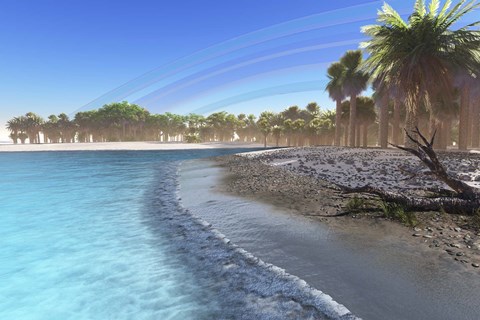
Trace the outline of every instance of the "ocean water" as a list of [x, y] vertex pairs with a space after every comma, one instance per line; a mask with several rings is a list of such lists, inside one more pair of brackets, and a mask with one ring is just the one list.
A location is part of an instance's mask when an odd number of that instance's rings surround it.
[[176, 172], [179, 161], [245, 151], [233, 150], [151, 151], [0, 153], [0, 319], [205, 319], [218, 318], [225, 308], [219, 301], [215, 280], [192, 272], [188, 259], [176, 245], [174, 233], [162, 223], [178, 213], [175, 185]]

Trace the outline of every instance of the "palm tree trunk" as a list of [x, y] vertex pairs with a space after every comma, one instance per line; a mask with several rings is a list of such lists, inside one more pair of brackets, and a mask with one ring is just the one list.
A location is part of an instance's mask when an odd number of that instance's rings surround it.
[[480, 146], [480, 101], [475, 101], [472, 105], [472, 110], [471, 123], [472, 121], [471, 130], [472, 147], [475, 148], [479, 148]]
[[335, 126], [335, 146], [340, 146], [341, 136], [341, 100], [337, 100], [336, 103], [336, 107]]
[[352, 95], [350, 99], [350, 107], [349, 128], [349, 146], [351, 147], [355, 147], [356, 129], [356, 101], [356, 95]]
[[[414, 131], [415, 129], [418, 125], [418, 120], [417, 116], [416, 107], [407, 106], [407, 111], [405, 125], [405, 130], [415, 139], [418, 137]], [[414, 148], [416, 147], [415, 143], [408, 138], [405, 133], [405, 147], [410, 148]]]
[[345, 125], [344, 136], [344, 146], [348, 146], [348, 139], [349, 125], [347, 124]]
[[369, 125], [366, 123], [364, 123], [363, 128], [363, 147], [366, 148], [367, 148], [368, 144], [368, 131]]
[[388, 95], [384, 94], [380, 99], [379, 114], [380, 112], [379, 119], [379, 144], [381, 148], [386, 149], [388, 146], [388, 133], [389, 129], [388, 118]]
[[361, 141], [361, 128], [362, 124], [361, 123], [357, 123], [356, 126], [356, 132], [355, 147], [360, 147]]
[[462, 88], [461, 95], [460, 109], [459, 122], [459, 133], [458, 150], [466, 150], [468, 143], [468, 120], [470, 100], [469, 97], [469, 91], [466, 86]]
[[400, 144], [400, 137], [401, 133], [400, 128], [400, 102], [398, 102], [395, 98], [394, 103], [393, 120], [392, 137], [395, 145], [396, 144]]

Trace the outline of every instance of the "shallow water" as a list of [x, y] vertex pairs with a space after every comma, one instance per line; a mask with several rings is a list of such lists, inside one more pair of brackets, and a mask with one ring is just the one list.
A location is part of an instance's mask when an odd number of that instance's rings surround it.
[[180, 210], [177, 206], [175, 184], [177, 165], [180, 160], [213, 156], [241, 151], [232, 150], [72, 152], [0, 153], [0, 319], [209, 319], [222, 313], [222, 308], [215, 290], [215, 279], [195, 275], [171, 238], [170, 231], [165, 228], [160, 217], [175, 215]]
[[181, 194], [183, 204], [195, 214], [210, 222], [235, 243], [267, 262], [276, 265], [305, 280], [311, 285], [327, 293], [343, 304], [353, 313], [365, 319], [480, 319], [480, 313], [480, 278], [477, 273], [464, 273], [449, 261], [437, 257], [392, 237], [388, 231], [377, 227], [373, 233], [363, 233], [364, 229], [351, 229], [348, 233], [332, 229], [321, 223], [298, 216], [274, 206], [218, 192], [224, 170], [207, 161], [190, 161], [181, 165]]

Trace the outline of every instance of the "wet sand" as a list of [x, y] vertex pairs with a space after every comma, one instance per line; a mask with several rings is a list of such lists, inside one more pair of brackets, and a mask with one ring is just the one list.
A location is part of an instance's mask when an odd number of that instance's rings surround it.
[[[195, 214], [210, 222], [236, 244], [267, 262], [278, 266], [303, 279], [316, 288], [328, 294], [355, 314], [365, 319], [477, 319], [480, 312], [480, 299], [477, 294], [480, 283], [479, 272], [462, 264], [451, 262], [451, 257], [440, 250], [433, 250], [427, 246], [419, 246], [420, 239], [411, 236], [402, 225], [377, 219], [353, 219], [349, 217], [331, 219], [306, 217], [298, 213], [305, 212], [305, 204], [294, 203], [290, 200], [303, 195], [289, 195], [287, 187], [278, 193], [268, 190], [259, 190], [257, 185], [239, 182], [243, 178], [229, 173], [225, 163], [221, 166], [217, 163], [196, 161], [183, 164], [181, 172], [181, 195], [185, 206]], [[249, 176], [258, 175], [258, 184], [263, 180], [276, 179], [276, 185], [290, 185], [293, 191], [297, 185], [310, 186], [305, 178], [288, 172], [283, 176], [272, 170], [281, 170], [270, 166], [261, 167], [260, 171], [244, 164]], [[317, 192], [319, 201], [324, 199], [327, 204], [316, 204], [318, 212], [336, 212], [345, 200], [341, 195], [325, 188], [311, 188], [312, 192]], [[234, 191], [232, 187], [236, 182], [238, 191]]]

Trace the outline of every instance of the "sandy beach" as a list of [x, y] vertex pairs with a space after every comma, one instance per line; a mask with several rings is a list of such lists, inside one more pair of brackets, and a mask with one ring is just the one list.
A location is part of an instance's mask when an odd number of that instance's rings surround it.
[[[376, 212], [357, 213], [343, 217], [328, 217], [348, 210], [348, 201], [356, 195], [342, 194], [335, 185], [358, 186], [369, 184], [389, 190], [415, 194], [424, 194], [424, 186], [431, 188], [446, 187], [425, 173], [425, 167], [416, 159], [404, 152], [396, 150], [338, 148], [332, 147], [320, 147], [318, 148], [293, 148], [246, 153], [241, 155], [219, 158], [220, 164], [228, 169], [230, 174], [225, 180], [225, 189], [233, 193], [270, 203], [292, 210], [303, 216], [312, 217], [336, 228], [344, 230], [361, 228], [373, 224], [384, 224], [391, 228], [398, 239], [407, 239], [415, 247], [436, 253], [443, 258], [449, 259], [461, 269], [478, 273], [480, 269], [480, 230], [472, 217], [445, 214], [437, 212], [415, 213], [417, 223], [413, 226], [408, 226], [384, 217], [380, 209]], [[479, 186], [480, 174], [480, 155], [476, 153], [465, 153], [447, 152], [440, 154], [440, 158], [451, 173], [473, 186]]]
[[264, 146], [260, 144], [230, 143], [219, 142], [203, 143], [189, 143], [171, 142], [167, 143], [135, 141], [136, 142], [114, 142], [92, 143], [70, 143], [48, 144], [0, 144], [0, 152], [23, 152], [46, 151], [95, 151], [136, 150], [175, 150], [198, 149], [231, 148], [260, 148]]
[[[310, 189], [316, 185], [309, 183], [309, 178], [276, 168], [256, 161], [235, 157], [224, 157], [215, 163], [207, 160], [186, 161], [180, 168], [180, 194], [183, 205], [195, 215], [211, 223], [213, 227], [227, 236], [232, 242], [265, 261], [271, 263], [304, 280], [312, 286], [326, 293], [363, 319], [477, 319], [479, 300], [474, 292], [478, 286], [478, 270], [469, 265], [456, 261], [443, 250], [430, 248], [426, 238], [412, 237], [414, 231], [398, 223], [372, 216], [329, 218], [314, 216], [318, 212], [341, 210], [346, 198], [330, 189], [327, 182], [320, 188]], [[318, 197], [309, 204], [302, 192], [312, 192], [316, 189]]]

